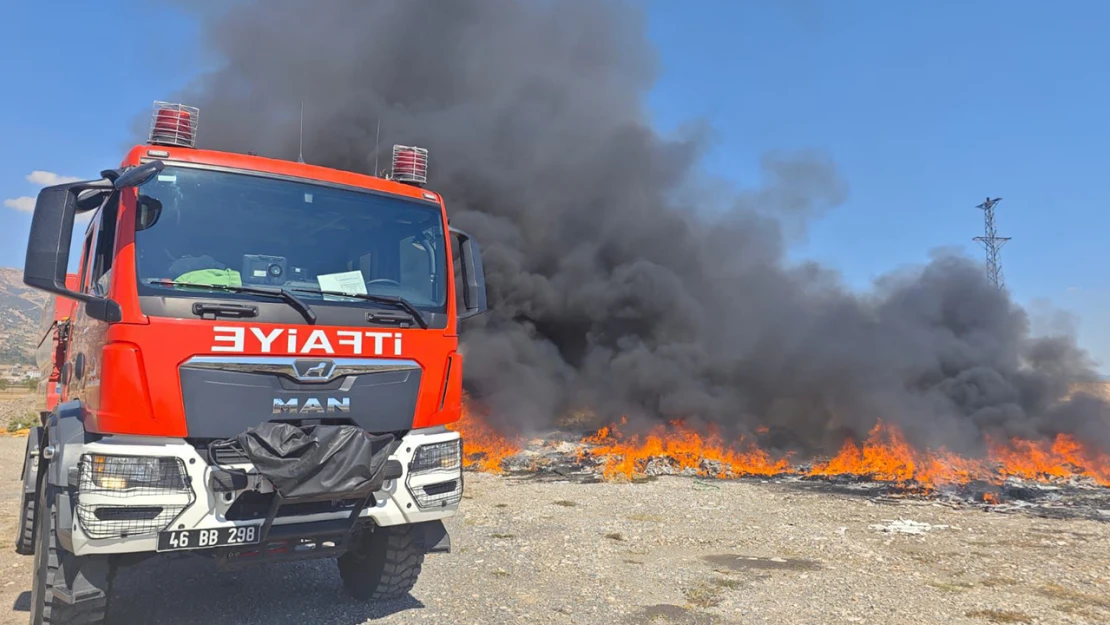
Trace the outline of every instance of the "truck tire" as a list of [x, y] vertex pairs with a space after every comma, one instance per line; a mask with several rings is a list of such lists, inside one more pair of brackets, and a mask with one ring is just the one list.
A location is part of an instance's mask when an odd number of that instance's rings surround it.
[[348, 593], [360, 600], [382, 601], [399, 598], [409, 592], [415, 584], [422, 568], [424, 553], [411, 526], [378, 527], [356, 548], [337, 558], [340, 576]]
[[[36, 544], [31, 595], [31, 625], [95, 625], [105, 623], [112, 575], [106, 556], [91, 556], [79, 557], [66, 551], [57, 541], [55, 514], [50, 504], [56, 489], [46, 483], [37, 492]], [[72, 603], [63, 600], [62, 595], [77, 599]]]
[[23, 493], [16, 531], [15, 552], [20, 555], [33, 555], [35, 548], [35, 521], [36, 493]]
[[41, 432], [41, 427], [35, 426], [28, 435], [27, 448], [24, 464], [24, 471], [34, 471], [36, 475], [31, 479], [35, 484], [35, 491], [22, 494], [16, 530], [15, 552], [21, 555], [33, 555], [35, 548], [35, 512], [38, 488], [41, 488], [42, 472], [37, 470], [31, 454], [37, 454], [37, 442]]

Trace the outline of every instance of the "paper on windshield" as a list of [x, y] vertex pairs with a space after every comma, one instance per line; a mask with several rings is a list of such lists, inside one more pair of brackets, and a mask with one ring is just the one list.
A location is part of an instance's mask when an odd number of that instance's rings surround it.
[[354, 294], [367, 294], [365, 282], [361, 271], [351, 271], [339, 273], [318, 275], [317, 279], [320, 289], [324, 291], [330, 291]]

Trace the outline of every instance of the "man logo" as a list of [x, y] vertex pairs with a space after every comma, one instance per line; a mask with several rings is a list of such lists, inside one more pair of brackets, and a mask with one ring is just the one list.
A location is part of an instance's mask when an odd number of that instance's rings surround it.
[[328, 397], [322, 398], [312, 397], [306, 398], [303, 405], [297, 397], [284, 400], [280, 398], [273, 398], [272, 414], [314, 414], [350, 412], [350, 397]]
[[325, 381], [329, 380], [336, 367], [335, 363], [330, 360], [308, 359], [294, 361], [293, 366], [295, 374], [298, 380], [305, 381]]

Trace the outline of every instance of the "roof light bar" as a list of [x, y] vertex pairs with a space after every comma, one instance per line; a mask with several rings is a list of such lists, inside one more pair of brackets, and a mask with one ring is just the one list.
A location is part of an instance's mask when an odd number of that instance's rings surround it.
[[428, 150], [413, 146], [393, 145], [393, 159], [391, 179], [400, 182], [419, 186], [427, 182]]
[[151, 144], [194, 148], [199, 115], [199, 109], [181, 104], [161, 101], [155, 101], [148, 141]]

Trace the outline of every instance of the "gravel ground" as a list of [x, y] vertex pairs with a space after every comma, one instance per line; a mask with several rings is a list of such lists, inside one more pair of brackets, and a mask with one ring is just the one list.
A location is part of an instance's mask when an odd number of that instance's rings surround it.
[[[232, 623], [342, 625], [366, 623], [591, 623], [738, 624], [891, 623], [919, 625], [1005, 623], [1110, 623], [1110, 523], [961, 510], [923, 503], [884, 505], [816, 485], [747, 482], [711, 483], [670, 476], [635, 484], [553, 483], [469, 473], [461, 515], [448, 522], [454, 553], [429, 556], [412, 596], [391, 604], [361, 604], [342, 595], [334, 562], [322, 561], [220, 573], [199, 557], [152, 561], [121, 571], [113, 595], [113, 623], [226, 624]], [[31, 560], [12, 551], [23, 439], [4, 437], [0, 439], [0, 604], [3, 623], [26, 623]], [[885, 532], [878, 528], [900, 518], [931, 525], [920, 535]]]
[[12, 390], [0, 391], [0, 431], [6, 432], [10, 423], [15, 421], [22, 425], [30, 423], [36, 415], [37, 395], [21, 390]]

